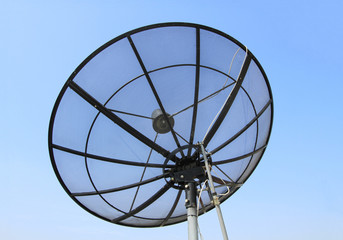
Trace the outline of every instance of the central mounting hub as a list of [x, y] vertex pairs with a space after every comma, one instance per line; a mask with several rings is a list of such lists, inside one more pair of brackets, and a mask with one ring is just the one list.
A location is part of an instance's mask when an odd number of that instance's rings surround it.
[[[169, 172], [170, 174], [164, 179], [169, 183], [175, 188], [180, 189], [184, 189], [186, 184], [192, 182], [201, 182], [205, 181], [206, 177], [204, 166], [204, 162], [203, 158], [200, 158], [200, 148], [196, 145], [186, 145], [176, 149], [171, 153], [166, 159], [164, 163], [165, 165], [169, 164], [175, 164], [175, 168], [163, 168], [164, 173]], [[185, 157], [181, 158], [176, 157], [182, 150]]]

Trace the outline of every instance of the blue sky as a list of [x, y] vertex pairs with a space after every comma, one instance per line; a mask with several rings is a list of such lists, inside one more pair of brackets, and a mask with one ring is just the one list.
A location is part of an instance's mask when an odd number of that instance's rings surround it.
[[[0, 47], [1, 80], [0, 97], [2, 112], [0, 120], [0, 152], [1, 156], [0, 179], [2, 192], [0, 203], [0, 234], [3, 239], [115, 239], [187, 239], [187, 223], [162, 228], [144, 229], [123, 227], [105, 222], [87, 213], [71, 200], [61, 187], [52, 169], [48, 152], [47, 137], [50, 115], [57, 96], [68, 77], [86, 57], [104, 43], [125, 32], [149, 24], [174, 21], [199, 23], [218, 29], [232, 36], [247, 46], [260, 62], [269, 78], [273, 93], [275, 108], [273, 129], [269, 145], [260, 164], [244, 186], [222, 205], [223, 212], [230, 239], [281, 239], [343, 239], [343, 195], [340, 189], [343, 182], [342, 136], [343, 132], [342, 122], [343, 60], [342, 1], [324, 1], [200, 1], [189, 0], [159, 1], [94, 1], [82, 0], [39, 1], [1, 0], [0, 15], [1, 42]], [[200, 217], [200, 226], [205, 239], [222, 239], [215, 211]]]

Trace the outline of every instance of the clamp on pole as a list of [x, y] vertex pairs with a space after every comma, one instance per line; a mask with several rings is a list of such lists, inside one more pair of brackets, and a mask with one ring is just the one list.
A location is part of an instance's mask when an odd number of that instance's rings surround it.
[[218, 218], [220, 225], [223, 237], [224, 240], [228, 240], [228, 237], [222, 214], [220, 207], [220, 202], [214, 187], [213, 181], [210, 168], [207, 157], [205, 149], [203, 145], [203, 143], [197, 143], [200, 145], [203, 157], [204, 157], [205, 166], [209, 182], [210, 189], [213, 201], [213, 203], [217, 211]]

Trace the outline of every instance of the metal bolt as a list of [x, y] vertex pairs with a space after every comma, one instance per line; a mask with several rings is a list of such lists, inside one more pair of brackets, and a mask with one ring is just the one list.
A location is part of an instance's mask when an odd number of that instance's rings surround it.
[[188, 189], [189, 187], [189, 185], [185, 185], [185, 188]]
[[180, 178], [183, 179], [184, 177], [184, 175], [180, 175]]

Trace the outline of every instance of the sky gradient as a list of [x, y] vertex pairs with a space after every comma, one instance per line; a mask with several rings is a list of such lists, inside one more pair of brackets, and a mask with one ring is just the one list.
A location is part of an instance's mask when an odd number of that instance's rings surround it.
[[[272, 89], [274, 101], [274, 124], [269, 144], [258, 167], [242, 188], [221, 206], [230, 240], [263, 240], [270, 239], [289, 240], [318, 239], [338, 240], [343, 238], [343, 194], [341, 190], [343, 161], [341, 151], [343, 147], [342, 139], [343, 129], [342, 125], [343, 55], [343, 19], [341, 12], [343, 5], [342, 1], [193, 1], [152, 1], [98, 1], [80, 0], [42, 1], [2, 0], [0, 11], [1, 40], [0, 49], [1, 78], [0, 97], [1, 106], [4, 111], [0, 120], [0, 152], [1, 156], [0, 179], [2, 191], [0, 203], [0, 234], [5, 240], [28, 239], [124, 239], [163, 240], [187, 239], [187, 223], [160, 228], [144, 229], [124, 227], [108, 223], [89, 214], [71, 200], [60, 185], [51, 166], [48, 150], [48, 126], [52, 109], [59, 92], [67, 79], [74, 70], [86, 57], [103, 44], [115, 37], [130, 30], [146, 25], [163, 22], [190, 22], [206, 25], [225, 32], [244, 44], [257, 58], [266, 72]], [[211, 211], [198, 219], [204, 239], [222, 239], [215, 211]]]

